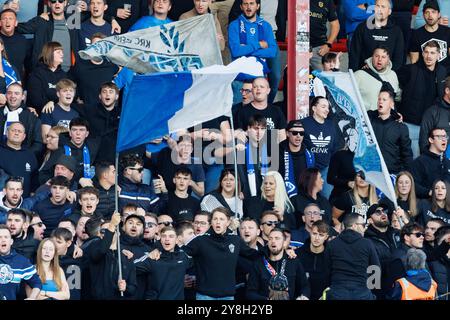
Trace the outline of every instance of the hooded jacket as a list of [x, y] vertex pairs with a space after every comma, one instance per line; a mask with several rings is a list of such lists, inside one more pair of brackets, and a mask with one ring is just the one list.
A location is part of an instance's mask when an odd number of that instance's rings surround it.
[[306, 274], [302, 264], [298, 258], [293, 259], [289, 258], [285, 252], [279, 261], [272, 261], [267, 257], [260, 257], [256, 259], [253, 269], [250, 273], [247, 285], [247, 298], [250, 300], [267, 300], [269, 297], [269, 282], [272, 276], [267, 269], [264, 262], [265, 258], [278, 274], [281, 270], [282, 262], [285, 259], [286, 263], [284, 275], [287, 277], [288, 283], [289, 300], [294, 300], [299, 296], [303, 295], [309, 298], [310, 294], [310, 289]]
[[382, 154], [388, 170], [392, 174], [396, 174], [403, 170], [407, 170], [413, 159], [412, 155], [411, 142], [408, 129], [406, 125], [397, 121], [396, 117], [392, 113], [388, 119], [384, 120], [379, 117], [378, 111], [368, 111], [368, 115]]
[[[22, 111], [19, 115], [19, 120], [25, 127], [25, 132], [26, 136], [23, 145], [32, 151], [36, 156], [38, 158], [42, 152], [43, 148], [43, 144], [41, 130], [41, 123], [40, 119], [33, 114], [22, 104], [20, 107], [24, 109]], [[8, 116], [4, 113], [6, 106], [0, 109], [0, 133], [3, 133], [5, 124]]]
[[225, 234], [216, 234], [212, 227], [205, 233], [195, 237], [182, 248], [187, 254], [195, 259], [197, 274], [197, 292], [201, 294], [218, 298], [220, 297], [233, 296], [235, 293], [235, 273], [239, 254], [253, 259], [261, 255], [261, 252], [250, 248], [245, 243], [239, 236], [231, 234], [229, 229]]
[[137, 206], [143, 208], [146, 212], [163, 213], [166, 207], [168, 197], [168, 193], [161, 193], [158, 197], [154, 192], [153, 188], [148, 185], [140, 183], [141, 184], [134, 183], [127, 178], [121, 176], [119, 184], [121, 188], [121, 191], [119, 195], [119, 210], [121, 211], [124, 206], [129, 203], [135, 204]]
[[28, 80], [27, 91], [28, 92], [27, 99], [27, 106], [35, 108], [39, 113], [47, 102], [52, 101], [57, 103], [58, 99], [56, 92], [56, 83], [60, 80], [68, 77], [67, 73], [62, 70], [60, 66], [54, 71], [50, 70], [48, 66], [42, 63], [38, 63], [31, 73]]
[[145, 300], [184, 300], [184, 277], [188, 268], [192, 266], [192, 259], [186, 255], [184, 251], [180, 249], [176, 246], [174, 252], [169, 252], [161, 249], [161, 254], [159, 260], [153, 260], [144, 255], [141, 259], [134, 260], [136, 268], [138, 274], [149, 274], [149, 281], [145, 295]]
[[441, 155], [433, 153], [427, 150], [417, 158], [410, 164], [411, 174], [413, 175], [416, 189], [416, 193], [418, 198], [427, 198], [430, 196], [428, 194], [431, 189], [433, 182], [438, 179], [441, 179], [445, 181], [450, 181], [450, 160], [445, 157], [445, 155]]
[[[117, 300], [121, 298], [117, 283], [119, 275], [117, 250], [110, 250], [114, 234], [106, 229], [103, 239], [99, 239], [92, 243], [86, 248], [85, 252], [89, 268], [91, 287], [90, 286], [92, 298], [96, 300]], [[136, 270], [133, 261], [129, 260], [126, 256], [121, 253], [122, 277], [127, 282], [126, 290], [124, 293], [124, 299], [129, 299], [135, 296], [137, 286], [136, 277]]]
[[345, 229], [338, 237], [327, 244], [327, 248], [325, 256], [326, 262], [328, 266], [329, 278], [329, 282], [332, 287], [341, 287], [367, 290], [367, 280], [368, 276], [367, 269], [370, 266], [380, 266], [380, 262], [373, 243], [369, 240], [363, 238], [361, 234], [351, 229]]
[[[428, 292], [432, 286], [433, 280], [430, 274], [427, 270], [423, 269], [421, 270], [409, 270], [406, 272], [405, 279], [413, 285], [424, 292]], [[402, 296], [402, 289], [401, 285], [396, 281], [391, 295], [391, 300], [401, 300]]]
[[446, 69], [438, 63], [433, 71], [431, 71], [424, 65], [423, 59], [419, 59], [416, 63], [403, 66], [397, 73], [397, 74], [402, 92], [402, 99], [398, 110], [403, 116], [403, 121], [417, 125], [420, 125], [425, 112], [433, 104], [437, 98], [442, 97], [444, 93], [446, 73]]
[[[388, 19], [387, 24], [380, 28], [375, 28], [374, 22], [367, 20], [356, 27], [350, 44], [349, 57], [349, 69], [358, 70], [363, 66], [366, 59], [372, 56], [373, 51], [377, 46], [382, 45], [389, 49], [393, 70], [398, 70], [403, 65], [404, 55], [404, 41], [402, 32], [399, 26], [395, 25], [391, 19]], [[370, 23], [370, 29], [368, 26]]]
[[31, 227], [29, 227], [25, 238], [19, 237], [13, 238], [14, 241], [12, 247], [17, 253], [22, 255], [32, 262], [33, 263], [37, 262], [36, 261], [36, 255], [40, 241], [35, 239], [34, 238], [34, 229]]
[[115, 188], [114, 184], [108, 191], [101, 186], [96, 177], [94, 177], [93, 182], [94, 187], [99, 191], [99, 202], [96, 209], [96, 213], [100, 215], [105, 219], [110, 219], [115, 209]]
[[428, 139], [428, 135], [431, 129], [436, 128], [442, 128], [446, 130], [447, 135], [450, 135], [450, 104], [445, 101], [441, 96], [430, 108], [426, 110], [424, 114], [422, 119], [419, 137], [419, 144], [421, 152], [425, 152], [429, 144]]
[[[25, 198], [25, 200], [22, 196], [16, 208], [31, 210], [36, 203], [43, 200], [48, 197], [49, 193], [45, 192], [39, 192], [41, 193], [36, 193], [33, 197]], [[3, 191], [1, 191], [0, 194], [0, 224], [6, 224], [7, 215], [8, 211], [12, 209], [12, 208], [6, 206], [5, 202], [4, 204], [5, 199], [5, 195]]]
[[[364, 103], [364, 105], [367, 111], [372, 110], [377, 110], [378, 98], [379, 92], [382, 87], [382, 83], [367, 72], [363, 70], [357, 70], [354, 74], [357, 85]], [[394, 89], [396, 96], [396, 100], [401, 97], [401, 91], [399, 85], [397, 74], [392, 70], [392, 63], [393, 62], [389, 61], [388, 65], [384, 71], [379, 71], [375, 69], [372, 63], [372, 57], [368, 57], [365, 61], [369, 68], [369, 69], [378, 74], [380, 78], [384, 81], [389, 82]]]
[[29, 260], [22, 255], [18, 254], [15, 250], [12, 249], [8, 255], [0, 255], [0, 271], [2, 275], [2, 282], [0, 286], [0, 300], [15, 300], [20, 288], [21, 282], [24, 281], [32, 288], [42, 288], [42, 284], [36, 270], [35, 266], [31, 264]]
[[313, 253], [310, 246], [311, 242], [309, 238], [305, 242], [305, 244], [296, 251], [298, 258], [301, 262], [306, 273], [310, 286], [311, 291], [310, 300], [317, 300], [321, 297], [323, 292], [327, 286], [326, 269], [327, 267], [325, 257], [325, 251], [327, 250], [326, 246], [324, 251], [320, 253]]

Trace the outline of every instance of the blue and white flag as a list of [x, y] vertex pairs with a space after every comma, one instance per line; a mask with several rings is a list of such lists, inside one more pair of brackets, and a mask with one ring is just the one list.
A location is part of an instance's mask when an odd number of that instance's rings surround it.
[[119, 128], [117, 146], [118, 152], [146, 143], [156, 138], [209, 121], [223, 115], [229, 115], [231, 111], [233, 94], [231, 84], [238, 74], [243, 73], [256, 77], [263, 76], [263, 67], [254, 57], [242, 57], [226, 66], [216, 65], [189, 72], [167, 73], [155, 73], [147, 75], [138, 75], [133, 78], [127, 100], [123, 106]]
[[220, 48], [217, 38], [214, 20], [212, 14], [205, 14], [193, 18], [135, 31], [124, 34], [111, 36], [97, 42], [86, 49], [79, 52], [80, 58], [100, 62], [105, 57], [117, 65], [127, 67], [138, 73], [165, 72], [174, 72], [187, 71], [213, 65], [222, 65], [222, 60]]
[[343, 134], [346, 144], [351, 151], [355, 153], [354, 160], [354, 165], [356, 172], [361, 170], [365, 173], [366, 181], [370, 183], [376, 187], [397, 206], [394, 188], [388, 171], [379, 147], [369, 119], [355, 82], [352, 71], [350, 73], [338, 72], [321, 72], [313, 71], [314, 76], [320, 79], [320, 88], [314, 88], [326, 96], [330, 103], [335, 119], [334, 119]]

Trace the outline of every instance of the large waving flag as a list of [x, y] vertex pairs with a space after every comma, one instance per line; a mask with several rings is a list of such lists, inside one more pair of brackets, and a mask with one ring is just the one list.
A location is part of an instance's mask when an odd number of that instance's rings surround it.
[[218, 65], [222, 64], [221, 52], [217, 38], [214, 20], [212, 14], [205, 14], [193, 18], [135, 31], [124, 34], [112, 36], [99, 41], [85, 49], [79, 52], [81, 58], [88, 59], [101, 62], [104, 57], [121, 66], [127, 67], [138, 73], [187, 71], [213, 65]]
[[230, 113], [232, 105], [233, 94], [231, 84], [238, 74], [243, 73], [256, 77], [263, 76], [263, 67], [254, 57], [242, 57], [226, 66], [216, 65], [189, 72], [167, 73], [155, 73], [147, 75], [140, 75], [133, 78], [128, 96], [122, 111], [118, 135], [117, 148], [118, 152], [146, 143], [154, 139], [179, 130], [188, 128]]
[[379, 147], [369, 119], [356, 84], [352, 70], [348, 73], [338, 72], [321, 72], [313, 71], [313, 75], [320, 79], [320, 85], [313, 91], [320, 92], [326, 96], [330, 103], [334, 114], [335, 120], [342, 132], [349, 149], [355, 153], [354, 160], [354, 166], [357, 171], [362, 170], [365, 174], [367, 181], [375, 186], [382, 192], [395, 204], [397, 204], [395, 193], [391, 179]]

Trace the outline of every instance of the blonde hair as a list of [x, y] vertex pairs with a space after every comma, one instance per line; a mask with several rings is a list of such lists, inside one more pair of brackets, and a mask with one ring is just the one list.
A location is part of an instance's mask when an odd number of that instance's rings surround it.
[[38, 248], [37, 253], [36, 267], [37, 273], [42, 283], [45, 283], [47, 278], [43, 265], [42, 254], [43, 247], [46, 242], [50, 242], [53, 244], [55, 252], [53, 258], [50, 262], [50, 269], [53, 273], [53, 279], [59, 291], [62, 289], [61, 274], [61, 268], [60, 268], [56, 245], [54, 241], [49, 238], [44, 238], [40, 243]]
[[398, 199], [400, 195], [398, 189], [398, 182], [400, 177], [404, 175], [408, 177], [410, 179], [411, 183], [411, 189], [408, 195], [407, 202], [408, 200], [409, 210], [408, 214], [412, 217], [413, 217], [417, 216], [418, 212], [417, 207], [417, 199], [415, 191], [415, 184], [414, 179], [410, 172], [406, 171], [401, 171], [397, 176], [397, 178], [395, 184], [395, 194]]
[[[369, 206], [378, 203], [379, 199], [377, 195], [376, 194], [376, 190], [374, 186], [370, 184], [369, 185]], [[356, 205], [358, 209], [361, 209], [362, 207], [362, 200], [359, 194], [359, 188], [355, 182], [354, 188], [352, 190], [353, 197]]]
[[[270, 176], [274, 178], [276, 187], [275, 189], [274, 206], [280, 208], [282, 208], [288, 212], [293, 212], [295, 211], [294, 207], [289, 199], [282, 176], [276, 171], [270, 171], [265, 175], [264, 180]], [[261, 197], [266, 200], [264, 189], [264, 182], [261, 187]]]

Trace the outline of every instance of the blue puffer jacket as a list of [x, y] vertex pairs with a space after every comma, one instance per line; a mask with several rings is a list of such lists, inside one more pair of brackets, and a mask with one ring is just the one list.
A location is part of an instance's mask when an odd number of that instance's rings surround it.
[[130, 203], [142, 208], [147, 212], [159, 213], [163, 213], [165, 211], [167, 203], [168, 195], [167, 193], [161, 193], [159, 197], [155, 194], [152, 187], [148, 185], [144, 184], [137, 184], [124, 177], [121, 177], [119, 184], [121, 191], [119, 195], [119, 210], [121, 211], [125, 205]]

